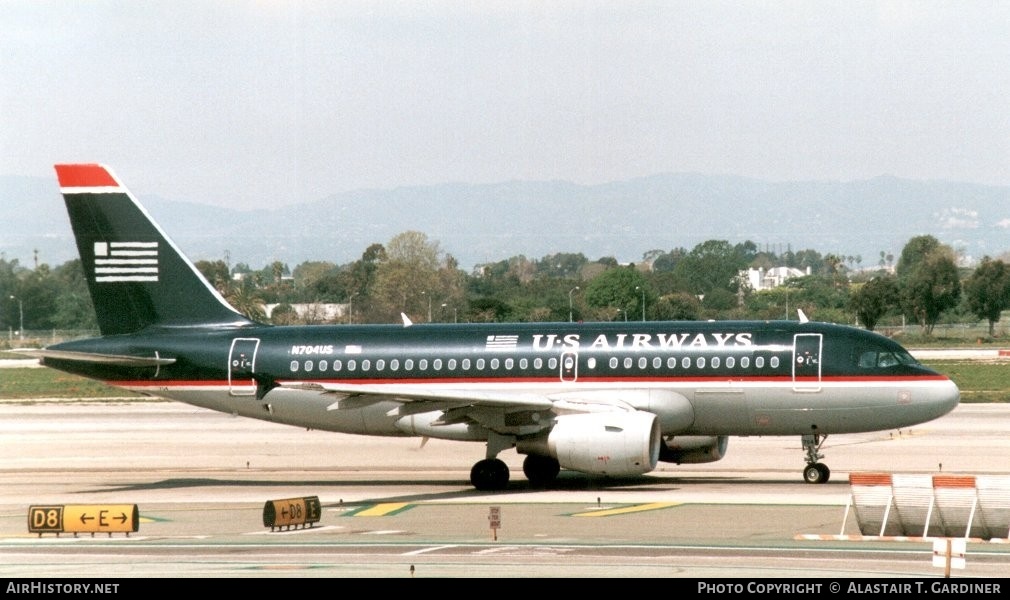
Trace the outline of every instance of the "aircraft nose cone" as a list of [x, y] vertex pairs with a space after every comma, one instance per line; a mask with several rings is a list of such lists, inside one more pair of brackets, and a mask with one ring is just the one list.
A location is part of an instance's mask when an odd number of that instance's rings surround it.
[[938, 417], [948, 413], [954, 409], [959, 403], [960, 394], [959, 389], [955, 383], [949, 379], [945, 379], [939, 382], [935, 389], [932, 400], [930, 404], [936, 408], [938, 412], [936, 416]]

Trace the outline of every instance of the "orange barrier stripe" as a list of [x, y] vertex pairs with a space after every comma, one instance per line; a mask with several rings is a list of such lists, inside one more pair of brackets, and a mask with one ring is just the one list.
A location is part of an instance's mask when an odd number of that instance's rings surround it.
[[933, 475], [933, 483], [934, 487], [954, 488], [975, 488], [975, 476], [969, 476], [937, 475]]
[[849, 477], [851, 485], [892, 485], [892, 478], [891, 474], [885, 473], [851, 473]]

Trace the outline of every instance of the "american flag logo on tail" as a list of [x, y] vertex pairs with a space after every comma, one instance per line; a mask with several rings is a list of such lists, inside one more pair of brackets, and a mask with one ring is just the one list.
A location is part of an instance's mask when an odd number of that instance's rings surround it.
[[96, 282], [159, 282], [158, 242], [154, 242], [95, 242], [94, 247], [95, 264], [94, 271]]

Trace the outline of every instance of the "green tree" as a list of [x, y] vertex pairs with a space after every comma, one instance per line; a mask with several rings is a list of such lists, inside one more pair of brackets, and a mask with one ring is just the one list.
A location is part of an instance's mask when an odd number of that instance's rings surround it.
[[56, 300], [56, 311], [53, 317], [53, 326], [57, 329], [97, 329], [97, 321], [90, 294], [88, 290], [81, 261], [75, 258], [54, 269], [53, 273], [59, 285]]
[[689, 252], [684, 248], [677, 248], [655, 257], [652, 263], [652, 270], [657, 273], [664, 273], [673, 272], [677, 264]]
[[1002, 311], [1010, 307], [1010, 267], [1001, 260], [993, 260], [987, 255], [965, 283], [964, 292], [969, 309], [974, 314], [981, 319], [987, 319], [990, 337], [994, 336], [995, 323], [999, 321]]
[[666, 321], [681, 320], [697, 320], [701, 313], [701, 302], [697, 297], [688, 293], [680, 292], [661, 296], [656, 302], [650, 312], [653, 319]]
[[726, 241], [710, 240], [698, 245], [679, 261], [674, 272], [691, 286], [688, 291], [694, 294], [708, 294], [717, 289], [727, 291], [734, 295], [741, 285], [739, 274], [748, 264], [740, 246], [734, 247]]
[[940, 244], [933, 236], [925, 235], [912, 238], [903, 250], [896, 269], [901, 293], [901, 305], [906, 314], [920, 324], [925, 334], [930, 335], [941, 314], [945, 311], [956, 306], [960, 297], [961, 287], [953, 250], [948, 246]]
[[393, 237], [385, 247], [385, 259], [378, 265], [368, 310], [369, 318], [383, 322], [398, 322], [400, 312], [405, 313], [415, 322], [428, 322], [433, 315], [435, 303], [448, 295], [441, 287], [439, 276], [440, 256], [439, 243], [429, 240], [425, 234], [415, 231], [407, 231]]
[[255, 322], [266, 322], [264, 307], [265, 302], [261, 293], [255, 274], [249, 273], [232, 283], [225, 291], [224, 296], [227, 302], [239, 312]]
[[[332, 300], [330, 298], [322, 299], [317, 292], [321, 289], [319, 282], [330, 277], [338, 272], [336, 265], [327, 261], [305, 261], [295, 267], [292, 274], [296, 288], [302, 290], [306, 301], [321, 301]], [[340, 290], [340, 295], [343, 296], [343, 290]], [[335, 302], [340, 298], [332, 298]]]
[[580, 270], [589, 262], [583, 253], [557, 253], [545, 256], [537, 263], [537, 274], [542, 276], [556, 278], [578, 278]]
[[220, 292], [226, 290], [231, 281], [231, 276], [227, 264], [222, 260], [211, 261], [207, 260], [197, 260], [194, 265], [207, 280]]
[[897, 281], [893, 276], [886, 275], [876, 277], [863, 284], [851, 294], [848, 305], [850, 310], [855, 313], [860, 323], [869, 330], [873, 330], [881, 317], [897, 305], [900, 296]]
[[649, 298], [648, 286], [642, 273], [632, 267], [617, 267], [609, 269], [589, 282], [586, 286], [584, 297], [587, 304], [592, 307], [601, 308], [619, 309], [625, 313], [629, 319], [637, 315], [640, 319], [642, 312], [642, 289], [646, 290], [645, 297], [647, 302]]

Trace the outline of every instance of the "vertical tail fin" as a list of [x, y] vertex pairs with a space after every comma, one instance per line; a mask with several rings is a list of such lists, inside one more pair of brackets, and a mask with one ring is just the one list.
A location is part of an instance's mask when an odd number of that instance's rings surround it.
[[55, 166], [61, 192], [64, 198], [102, 336], [134, 332], [149, 326], [242, 325], [252, 323], [228, 304], [181, 252], [107, 167], [97, 164], [59, 164]]

